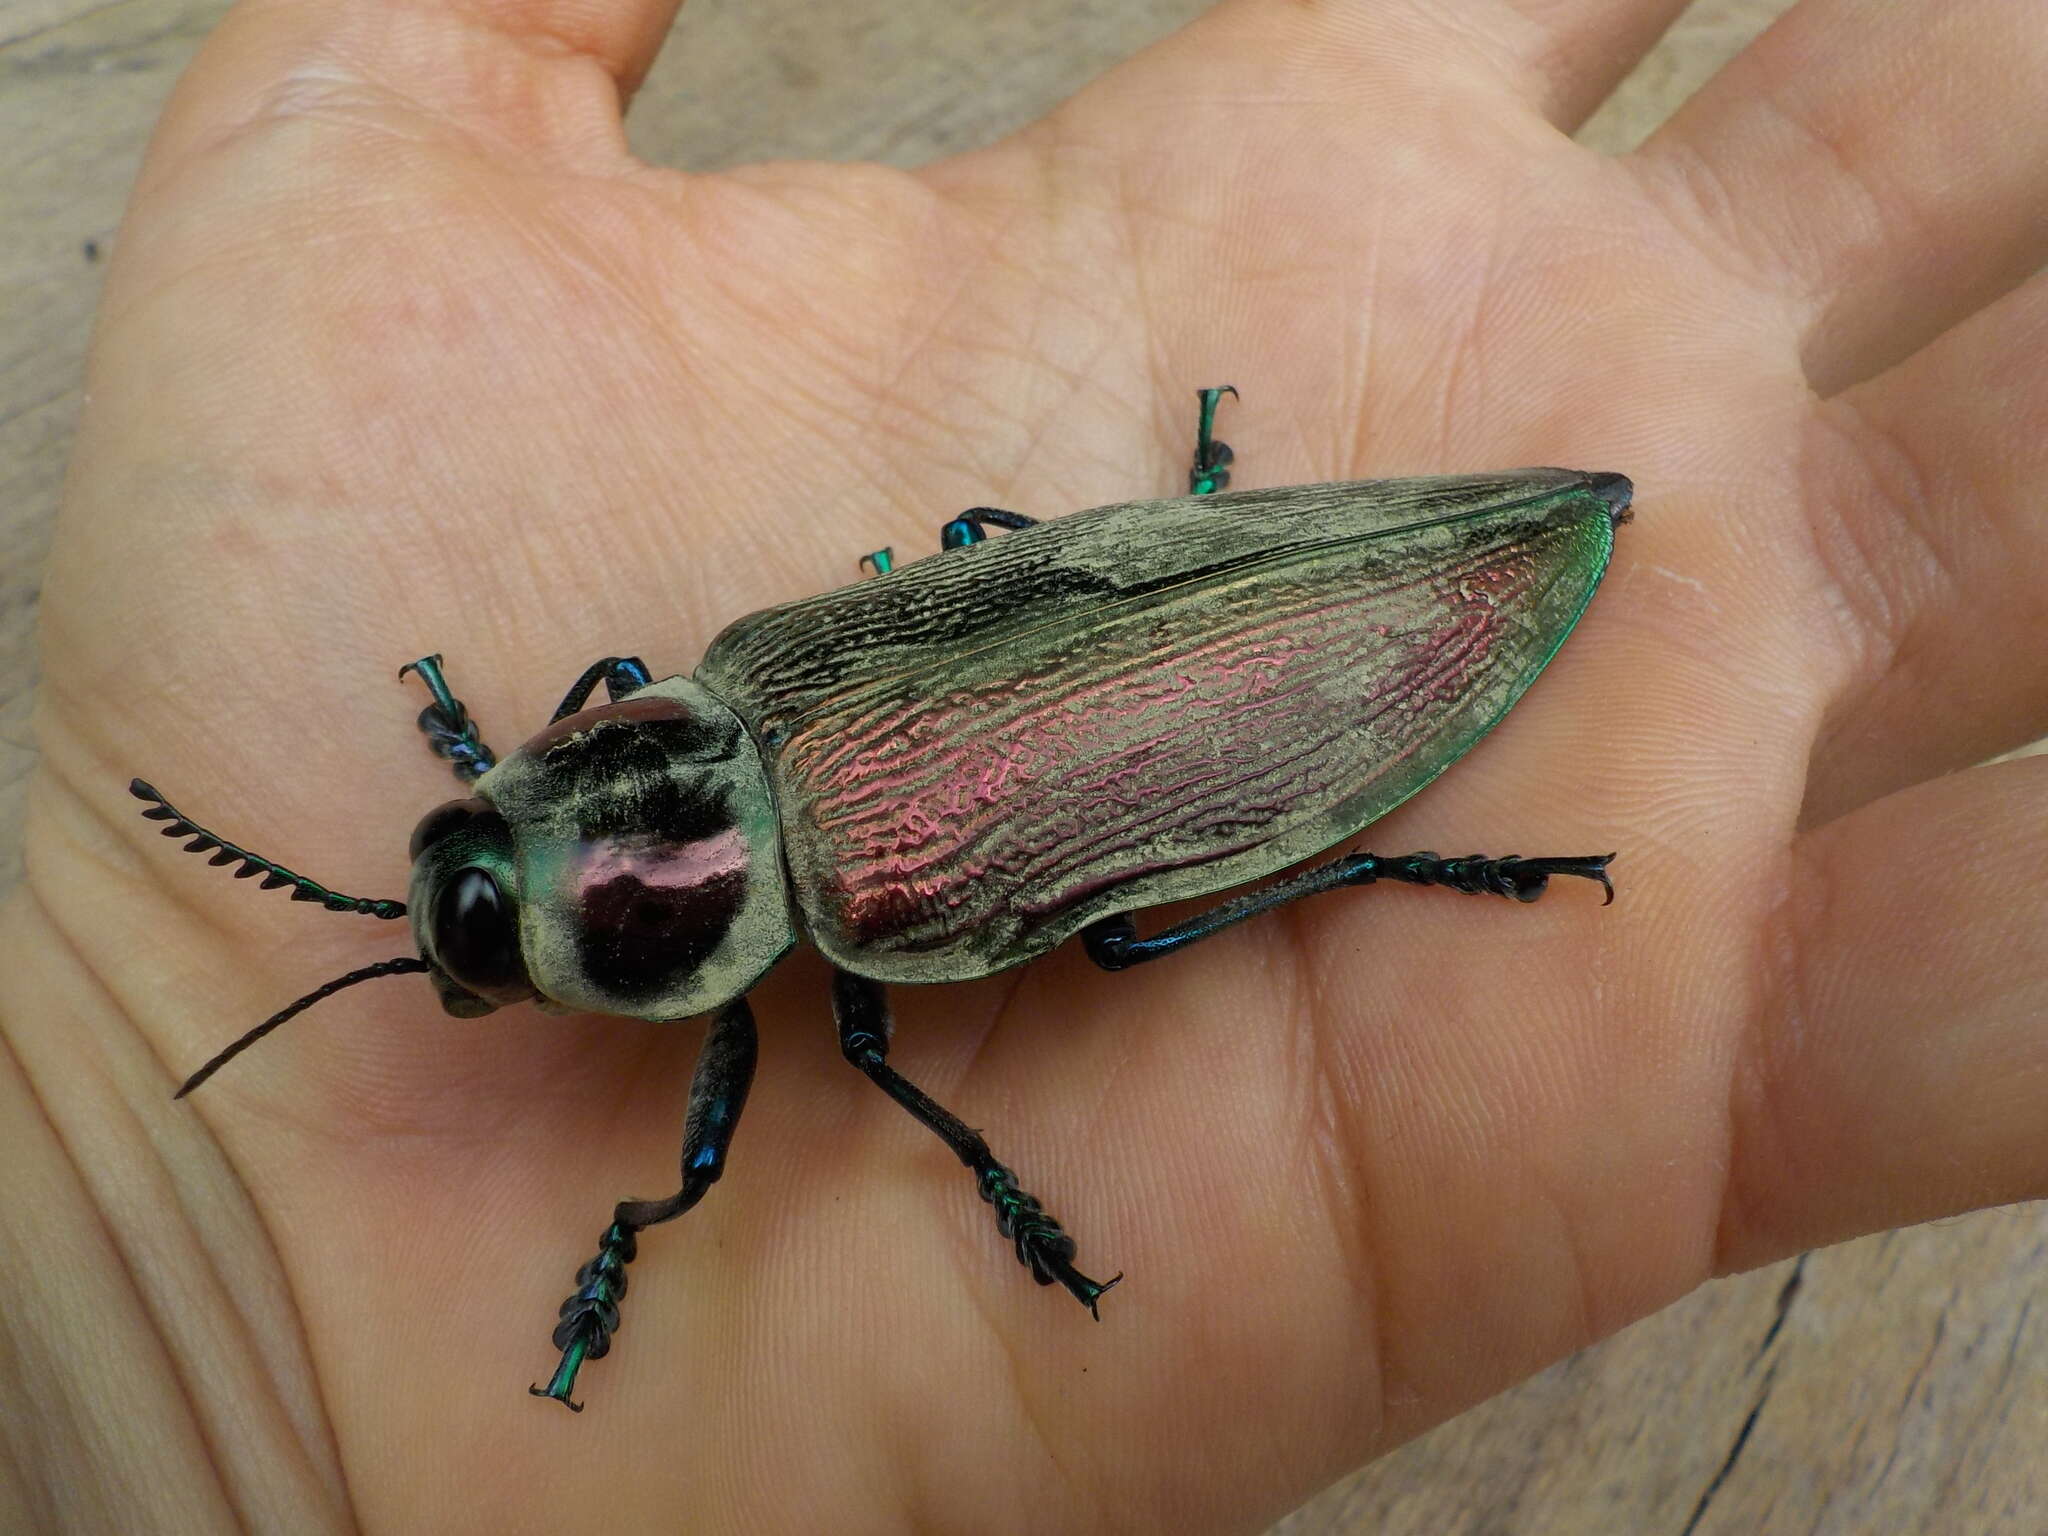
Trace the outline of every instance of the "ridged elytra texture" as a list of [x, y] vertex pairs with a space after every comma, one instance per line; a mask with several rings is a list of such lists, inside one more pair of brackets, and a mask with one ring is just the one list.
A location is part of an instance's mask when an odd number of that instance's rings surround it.
[[987, 974], [1048, 950], [1095, 918], [1221, 890], [1274, 872], [1349, 837], [1427, 783], [1474, 744], [1528, 687], [1576, 621], [1608, 564], [1614, 513], [1580, 472], [1529, 470], [1491, 476], [1344, 483], [1116, 505], [1074, 515], [739, 620], [715, 641], [695, 677], [745, 719], [764, 752], [796, 898], [813, 941], [835, 963], [884, 982], [941, 982]]

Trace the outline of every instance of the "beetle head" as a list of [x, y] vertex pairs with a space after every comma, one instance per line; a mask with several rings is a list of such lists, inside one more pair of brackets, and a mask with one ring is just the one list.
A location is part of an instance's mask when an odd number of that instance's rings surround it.
[[513, 835], [504, 817], [481, 796], [448, 802], [426, 814], [413, 833], [410, 851], [414, 863], [408, 905], [416, 942], [448, 1014], [474, 1018], [537, 995], [521, 952]]
[[380, 976], [429, 973], [449, 1014], [472, 1018], [528, 998], [559, 1011], [582, 1009], [653, 1019], [681, 1018], [710, 1011], [744, 994], [795, 942], [773, 799], [760, 755], [736, 715], [714, 695], [687, 678], [672, 678], [555, 724], [475, 781], [476, 794], [435, 808], [414, 829], [410, 902], [347, 896], [192, 823], [142, 779], [130, 784], [148, 819], [214, 864], [327, 909], [392, 920], [411, 916], [419, 958], [401, 956], [352, 970], [288, 1005], [225, 1047], [186, 1080], [180, 1098], [276, 1028], [338, 991]]

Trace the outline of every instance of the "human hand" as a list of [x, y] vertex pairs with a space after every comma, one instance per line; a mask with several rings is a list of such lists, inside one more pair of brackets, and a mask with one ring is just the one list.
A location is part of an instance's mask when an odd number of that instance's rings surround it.
[[[1809, 0], [1638, 155], [1603, 160], [1562, 138], [1671, 9], [1653, 4], [1227, 5], [1010, 142], [915, 174], [783, 165], [694, 178], [633, 163], [616, 119], [668, 13], [545, 4], [491, 16], [270, 2], [233, 13], [167, 113], [111, 273], [71, 496], [45, 599], [43, 757], [0, 1011], [51, 1132], [16, 1190], [62, 1236], [67, 1307], [14, 1307], [49, 1343], [23, 1379], [115, 1438], [138, 1498], [227, 1499], [254, 1525], [353, 1513], [372, 1526], [1238, 1527], [1278, 1511], [1333, 1474], [1725, 1269], [1880, 1226], [2041, 1193], [2042, 764], [1950, 772], [2043, 730], [2045, 337], [2043, 136], [2029, 105], [2048, 50], [2027, 0], [1906, 9]], [[1066, 953], [976, 987], [898, 994], [898, 1065], [988, 1134], [1103, 1267], [1129, 1273], [1099, 1329], [1015, 1269], [948, 1155], [839, 1061], [817, 964], [792, 960], [757, 995], [764, 1059], [727, 1179], [688, 1220], [647, 1234], [617, 1351], [585, 1379], [593, 1416], [573, 1425], [518, 1390], [548, 1366], [551, 1311], [617, 1195], [667, 1190], [696, 1028], [509, 1014], [452, 1022], [419, 983], [349, 994], [175, 1108], [167, 1088], [250, 1021], [394, 944], [171, 859], [121, 789], [138, 770], [219, 831], [347, 890], [400, 896], [410, 824], [449, 789], [414, 736], [395, 664], [438, 649], [497, 744], [515, 743], [592, 655], [629, 650], [681, 672], [730, 617], [849, 579], [863, 549], [922, 550], [952, 511], [990, 501], [1042, 514], [1176, 488], [1194, 386], [1230, 379], [1239, 485], [1548, 462], [1629, 471], [1640, 513], [1584, 626], [1521, 710], [1431, 792], [1370, 831], [1370, 847], [1622, 848], [1615, 909], [1556, 895], [1532, 910], [1409, 891], [1340, 895], [1121, 978]]]

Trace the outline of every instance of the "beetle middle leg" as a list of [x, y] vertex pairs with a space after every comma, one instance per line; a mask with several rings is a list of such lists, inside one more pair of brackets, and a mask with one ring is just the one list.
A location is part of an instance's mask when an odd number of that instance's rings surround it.
[[1122, 1279], [1121, 1273], [1104, 1282], [1094, 1281], [1072, 1267], [1077, 1244], [1033, 1197], [1018, 1186], [1015, 1174], [996, 1159], [983, 1138], [894, 1070], [886, 1062], [891, 1024], [884, 988], [877, 982], [835, 969], [832, 996], [841, 1049], [847, 1060], [945, 1143], [976, 1178], [981, 1197], [993, 1207], [999, 1232], [1013, 1241], [1017, 1256], [1041, 1286], [1059, 1282], [1099, 1320], [1098, 1299]]
[[974, 507], [943, 524], [939, 534], [941, 550], [952, 550], [969, 546], [986, 540], [990, 526], [1016, 532], [1037, 525], [1039, 520], [1023, 514], [992, 507]]
[[1226, 489], [1230, 480], [1229, 466], [1234, 460], [1234, 452], [1228, 443], [1213, 438], [1214, 417], [1222, 394], [1238, 395], [1233, 385], [1200, 389], [1197, 393], [1200, 404], [1197, 441], [1189, 476], [1189, 494], [1194, 495], [1212, 494]]
[[1236, 897], [1148, 938], [1139, 938], [1129, 914], [1102, 919], [1085, 927], [1080, 934], [1087, 954], [1101, 969], [1115, 971], [1171, 954], [1249, 918], [1322, 892], [1388, 880], [1421, 886], [1436, 885], [1470, 894], [1489, 893], [1531, 903], [1543, 894], [1552, 875], [1569, 875], [1596, 881], [1606, 889], [1608, 903], [1615, 893], [1605, 868], [1615, 855], [1524, 858], [1519, 856], [1442, 858], [1431, 851], [1389, 858], [1366, 853], [1348, 854], [1324, 865]]
[[[1189, 494], [1210, 495], [1228, 487], [1234, 455], [1231, 445], [1213, 436], [1214, 419], [1222, 396], [1239, 394], [1232, 385], [1198, 389], [1199, 412], [1197, 441], [1189, 474]], [[952, 550], [985, 541], [990, 526], [1015, 531], [1038, 525], [1038, 520], [1022, 514], [991, 507], [975, 507], [947, 522], [940, 529], [941, 550]], [[888, 574], [894, 567], [893, 548], [885, 548], [861, 556], [860, 567], [880, 575]]]
[[582, 1363], [606, 1355], [620, 1320], [620, 1303], [627, 1288], [625, 1268], [637, 1251], [636, 1233], [649, 1226], [675, 1218], [694, 1206], [723, 1172], [726, 1153], [749, 1090], [758, 1054], [752, 1012], [743, 997], [728, 1004], [713, 1017], [695, 1069], [685, 1118], [681, 1189], [664, 1200], [619, 1202], [595, 1256], [577, 1271], [577, 1289], [562, 1303], [552, 1342], [563, 1354], [547, 1387], [530, 1386], [532, 1394], [554, 1399], [580, 1412], [570, 1394]]
[[581, 709], [600, 682], [604, 684], [609, 699], [616, 702], [649, 685], [651, 677], [648, 667], [637, 657], [605, 657], [591, 664], [572, 685], [550, 718], [550, 723], [558, 722]]
[[[1015, 532], [1038, 525], [1039, 520], [1020, 513], [992, 507], [975, 507], [942, 524], [939, 535], [942, 552], [958, 549], [985, 541], [991, 526]], [[894, 567], [893, 548], [886, 547], [861, 556], [860, 566], [879, 575], [888, 574]]]

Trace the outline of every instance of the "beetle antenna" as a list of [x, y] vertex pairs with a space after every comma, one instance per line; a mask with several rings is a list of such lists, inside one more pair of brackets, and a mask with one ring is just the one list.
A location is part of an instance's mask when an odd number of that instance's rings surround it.
[[141, 814], [146, 818], [167, 823], [161, 834], [167, 837], [188, 837], [185, 851], [210, 854], [209, 863], [218, 867], [241, 861], [234, 878], [245, 879], [261, 873], [263, 890], [294, 886], [292, 900], [319, 902], [329, 911], [358, 913], [388, 920], [406, 916], [407, 908], [403, 902], [355, 897], [339, 893], [210, 832], [182, 816], [153, 786], [138, 778], [129, 784], [130, 794], [150, 804]]
[[223, 1066], [271, 1032], [314, 1004], [350, 986], [384, 976], [427, 972], [432, 968], [424, 960], [410, 956], [401, 956], [355, 970], [330, 981], [271, 1016], [219, 1052], [192, 1074], [174, 1094], [174, 1099], [181, 1099], [199, 1087]]

